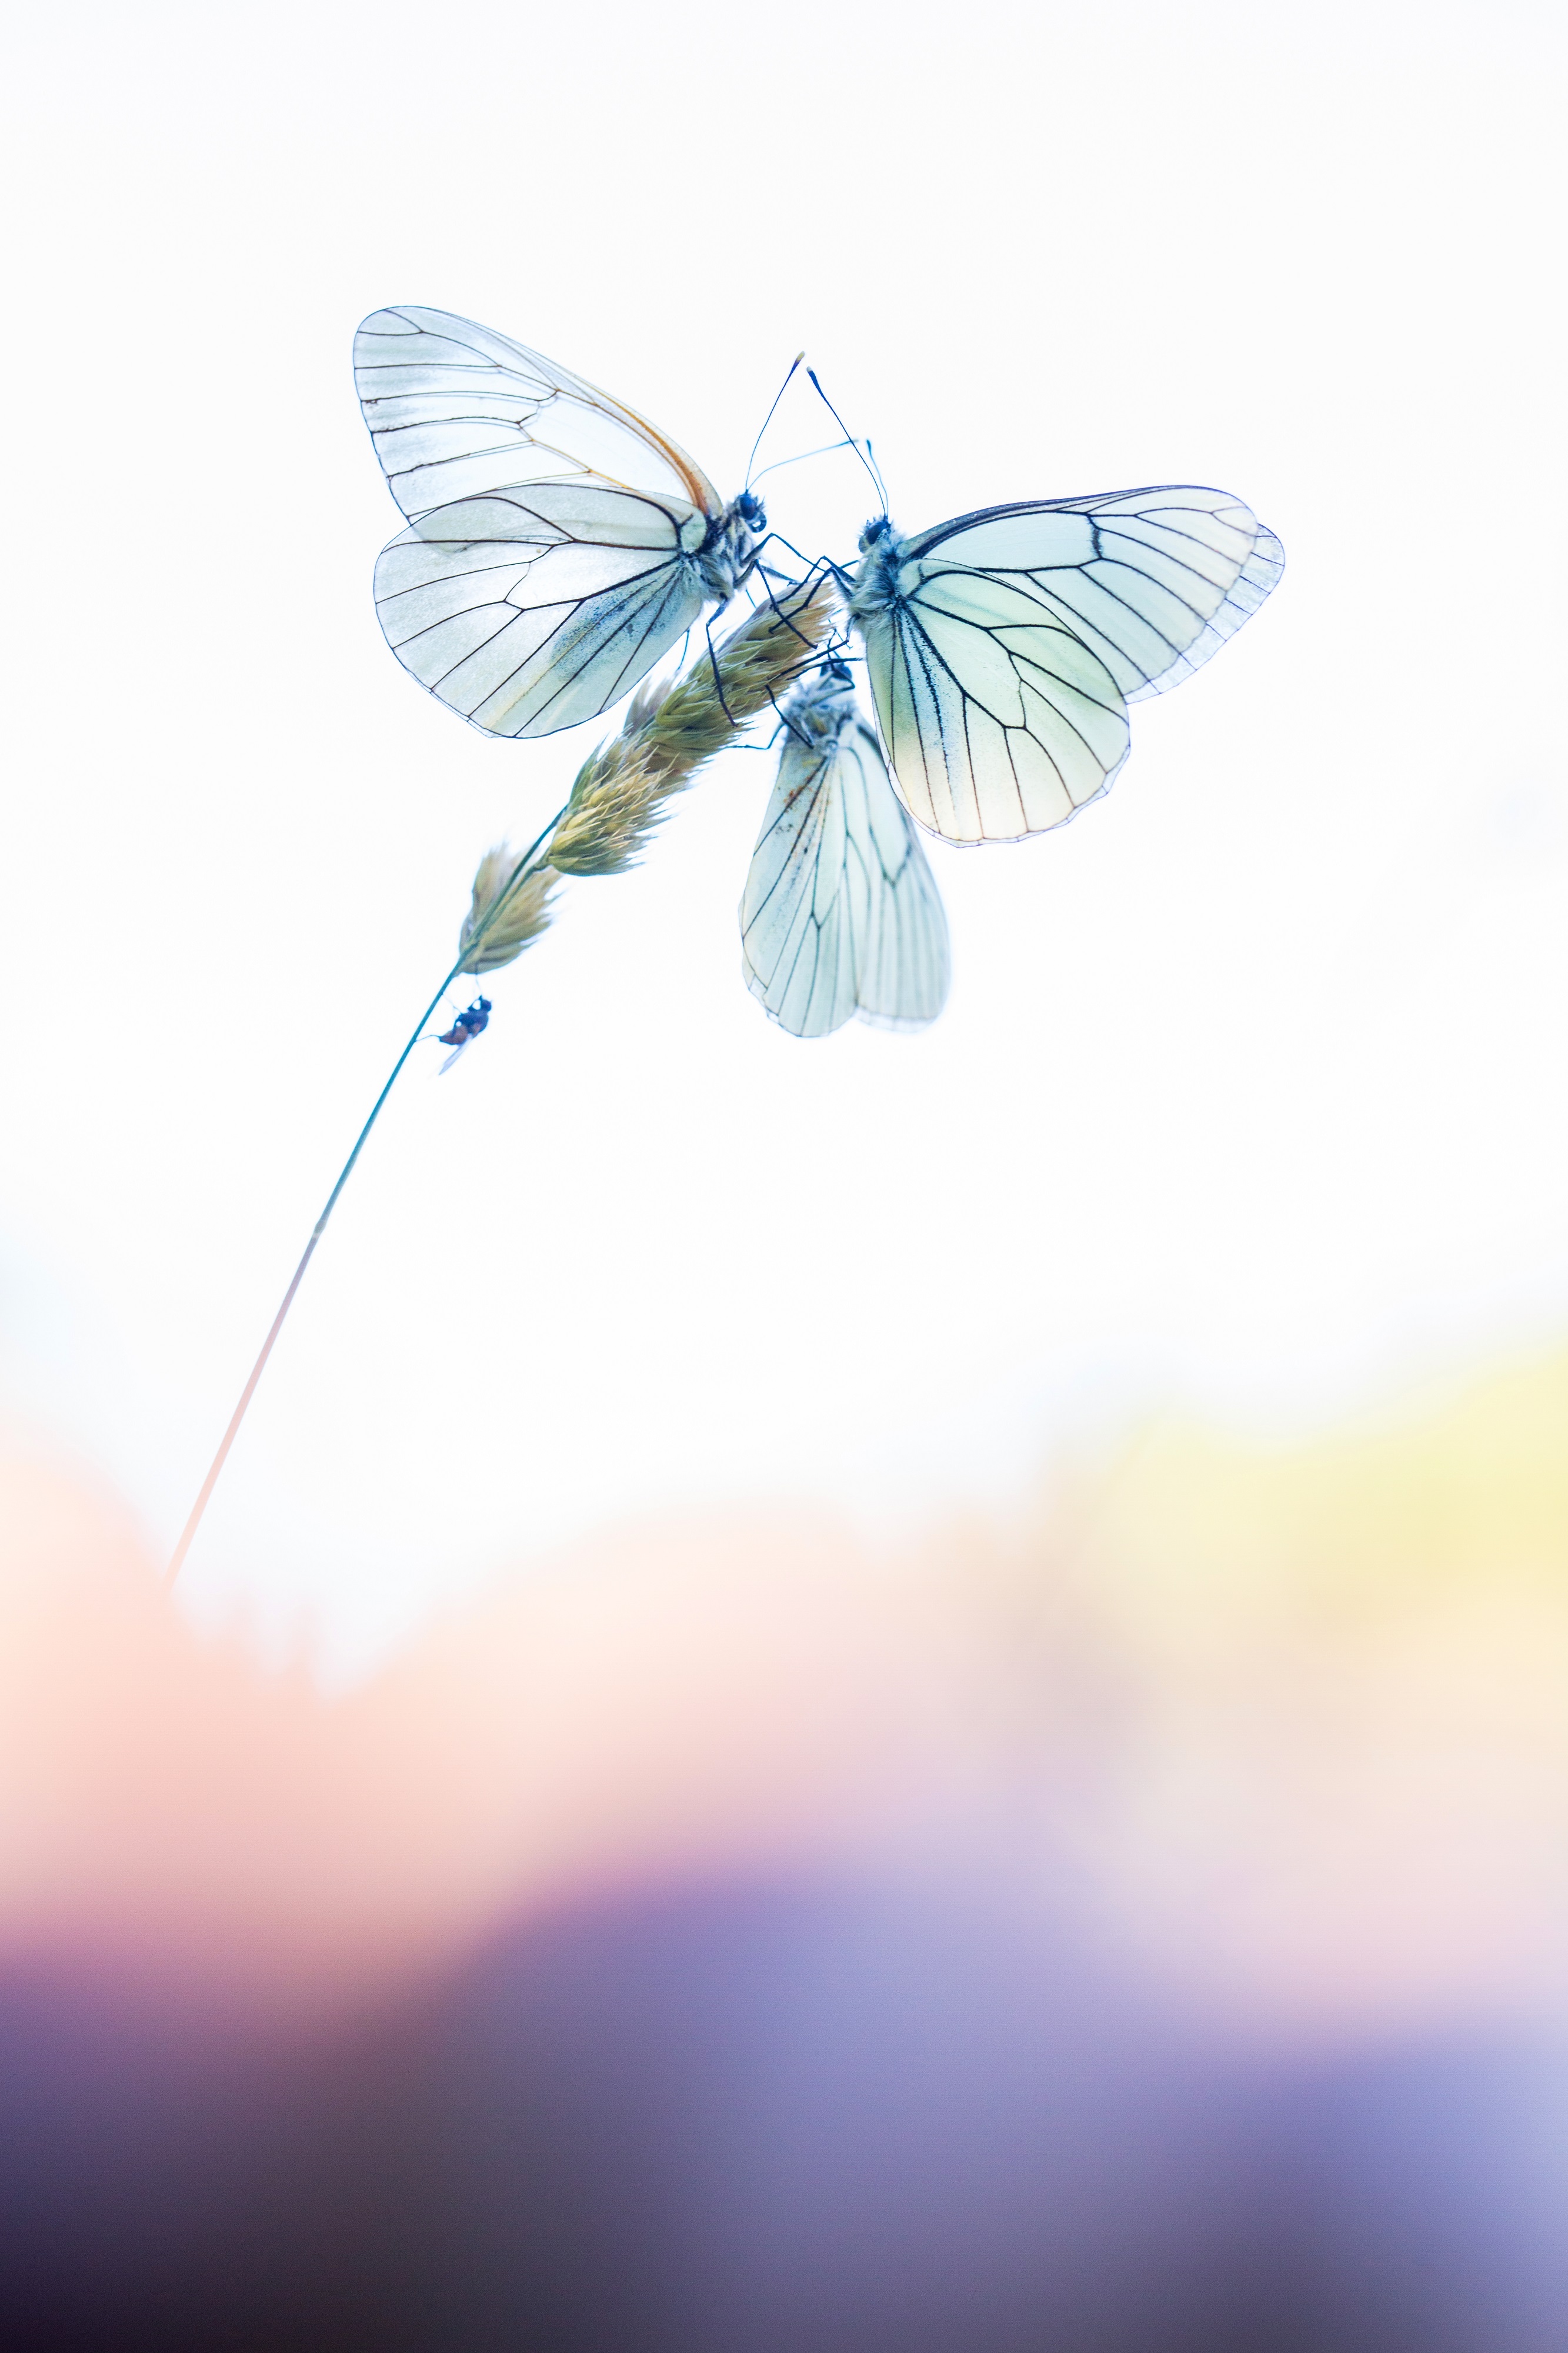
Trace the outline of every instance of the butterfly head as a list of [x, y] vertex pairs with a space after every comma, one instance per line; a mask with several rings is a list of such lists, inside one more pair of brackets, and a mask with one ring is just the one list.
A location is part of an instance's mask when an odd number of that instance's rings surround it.
[[765, 508], [756, 494], [747, 490], [709, 524], [704, 541], [694, 555], [704, 594], [721, 604], [726, 603], [752, 570], [757, 561], [766, 526]]
[[892, 537], [892, 528], [889, 518], [885, 514], [867, 522], [860, 533], [858, 546], [862, 554], [868, 554]]

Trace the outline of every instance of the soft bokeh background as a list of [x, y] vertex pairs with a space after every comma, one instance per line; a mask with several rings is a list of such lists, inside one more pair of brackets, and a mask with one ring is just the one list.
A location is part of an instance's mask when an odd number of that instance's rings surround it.
[[1108, 1461], [1079, 1461], [1005, 1520], [947, 1520], [908, 1549], [874, 1552], [835, 1515], [748, 1512], [658, 1520], [569, 1547], [456, 1610], [350, 1695], [324, 1695], [308, 1672], [271, 1672], [238, 1641], [215, 1645], [165, 1608], [122, 1504], [15, 1459], [4, 1484], [5, 1843], [0, 1925], [8, 1951], [46, 1948], [65, 1931], [155, 1960], [194, 1955], [221, 1980], [284, 2008], [438, 1966], [501, 1922], [651, 1881], [828, 1865], [900, 1875], [999, 1874], [1095, 1918], [1163, 1978], [1287, 2041], [1568, 2008], [1568, 1356], [1556, 1354], [1304, 1447], [1245, 1446], [1174, 1418], [1152, 1421]]
[[351, 2346], [675, 2353], [675, 2348], [1100, 2353], [1556, 2353], [1568, 2301], [1562, 2200], [1568, 2160], [1568, 1358], [1559, 1354], [1308, 1448], [1246, 1447], [1168, 1419], [1002, 1523], [948, 1525], [879, 1559], [834, 1519], [731, 1513], [584, 1543], [468, 1605], [347, 1697], [202, 1638], [166, 1609], [121, 1508], [33, 1467], [5, 1475], [0, 1568], [0, 2313], [19, 2348]]
[[[34, 12], [17, 29], [5, 100], [13, 238], [6, 735], [12, 789], [0, 920], [10, 1017], [0, 1204], [13, 1397], [37, 1426], [112, 1472], [158, 1549], [172, 1541], [331, 1178], [447, 955], [479, 851], [549, 811], [595, 731], [530, 747], [482, 740], [404, 677], [376, 629], [369, 572], [395, 520], [351, 394], [349, 338], [373, 304], [417, 299], [508, 328], [641, 403], [731, 487], [786, 363], [803, 343], [879, 457], [908, 528], [991, 500], [1182, 478], [1235, 487], [1281, 533], [1291, 567], [1273, 604], [1200, 678], [1136, 714], [1134, 759], [1110, 798], [1062, 836], [1015, 850], [935, 854], [955, 934], [952, 1006], [925, 1039], [851, 1031], [812, 1049], [773, 1032], [739, 984], [735, 912], [769, 764], [736, 754], [689, 802], [637, 877], [576, 891], [552, 937], [497, 985], [493, 1030], [449, 1082], [420, 1064], [354, 1181], [190, 1566], [189, 1606], [216, 1622], [236, 1607], [349, 1674], [486, 1570], [630, 1513], [763, 1497], [849, 1507], [870, 1530], [955, 1502], [1016, 1498], [1057, 1439], [1172, 1398], [1289, 1428], [1478, 1348], [1548, 1339], [1568, 1316], [1568, 1131], [1558, 1079], [1568, 966], [1562, 734], [1559, 13], [1531, 6], [797, 7], [784, 15], [687, 4], [582, 22], [569, 10], [285, 5]], [[865, 492], [845, 488], [837, 543], [851, 546]]]
[[[11, 2219], [0, 2312], [15, 2342], [579, 2348], [999, 2353], [1071, 2347], [1562, 2353], [1568, 1862], [1567, 824], [1563, 744], [1562, 14], [1541, 6], [1044, 6], [421, 10], [394, 5], [37, 10], [14, 31], [1, 105], [9, 208], [4, 1091], [0, 1170], [0, 2184]], [[389, 300], [455, 308], [531, 342], [647, 408], [728, 489], [799, 345], [879, 452], [904, 526], [996, 500], [1184, 478], [1234, 487], [1281, 533], [1290, 569], [1267, 610], [1194, 682], [1135, 713], [1134, 759], [1107, 803], [1027, 849], [933, 856], [954, 929], [953, 1002], [931, 1035], [797, 1044], [769, 1027], [739, 982], [735, 912], [769, 764], [737, 753], [683, 807], [637, 875], [574, 889], [454, 1078], [410, 1072], [333, 1221], [173, 1605], [156, 1577], [313, 1218], [451, 943], [479, 853], [543, 821], [595, 732], [531, 747], [487, 743], [412, 686], [380, 641], [369, 572], [395, 520], [351, 395], [352, 328]], [[770, 480], [785, 527], [848, 548], [865, 493], [831, 467]]]

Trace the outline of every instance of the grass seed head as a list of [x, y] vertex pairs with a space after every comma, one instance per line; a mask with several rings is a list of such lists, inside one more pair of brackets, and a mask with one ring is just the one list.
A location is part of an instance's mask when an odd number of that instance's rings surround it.
[[633, 865], [665, 814], [669, 797], [685, 789], [702, 765], [737, 738], [742, 727], [773, 703], [814, 655], [834, 622], [837, 599], [830, 581], [819, 578], [760, 608], [708, 657], [700, 656], [682, 681], [668, 689], [647, 689], [634, 699], [618, 734], [589, 757], [576, 779], [569, 807], [550, 844], [551, 864], [562, 873], [597, 875], [619, 872]]
[[470, 908], [463, 922], [459, 937], [461, 972], [479, 976], [513, 962], [548, 926], [551, 917], [551, 896], [558, 877], [546, 866], [507, 887], [520, 864], [520, 853], [502, 842], [484, 854], [475, 876]]

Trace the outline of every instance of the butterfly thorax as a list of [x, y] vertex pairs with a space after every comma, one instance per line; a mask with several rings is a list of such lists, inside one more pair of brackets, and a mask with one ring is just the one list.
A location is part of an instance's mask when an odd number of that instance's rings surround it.
[[781, 715], [795, 740], [819, 753], [828, 753], [857, 713], [852, 677], [847, 668], [836, 661], [803, 681], [782, 708]]
[[705, 594], [721, 603], [729, 601], [754, 566], [766, 531], [766, 516], [762, 501], [747, 491], [710, 522], [705, 538], [693, 557]]
[[903, 566], [905, 543], [886, 516], [868, 522], [859, 537], [861, 558], [848, 602], [849, 617], [862, 627], [880, 617], [902, 600], [900, 575]]

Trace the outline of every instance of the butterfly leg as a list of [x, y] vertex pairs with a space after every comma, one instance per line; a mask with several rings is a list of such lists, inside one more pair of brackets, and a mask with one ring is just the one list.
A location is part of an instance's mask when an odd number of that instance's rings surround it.
[[[809, 565], [805, 579], [792, 580], [791, 585], [803, 589], [809, 588], [819, 572], [830, 576], [847, 600], [854, 585], [849, 570], [830, 558], [820, 556], [814, 560], [808, 559], [781, 534], [771, 532], [761, 544], [765, 546], [769, 540], [775, 539], [801, 562]], [[774, 573], [770, 567], [759, 565], [758, 568], [765, 579], [792, 577], [785, 575]]]
[[705, 621], [707, 647], [716, 696], [726, 718], [733, 729], [740, 724], [731, 710], [724, 694], [722, 678], [718, 663], [712, 636], [712, 621], [710, 616]]
[[758, 563], [756, 568], [763, 583], [763, 593], [772, 610], [800, 640], [802, 644], [815, 650], [811, 641], [796, 627], [790, 612], [779, 603], [770, 583], [775, 576], [786, 580], [791, 597], [803, 600], [810, 595], [820, 573], [831, 573], [839, 587], [843, 586], [843, 577], [826, 558], [810, 561], [780, 534], [770, 533], [760, 545], [764, 546], [774, 538], [808, 568], [804, 578], [774, 573], [770, 568]]
[[774, 693], [770, 690], [768, 699], [779, 723], [769, 742], [768, 749], [775, 740], [781, 728], [807, 748], [811, 749], [811, 740], [807, 734], [780, 704]]

